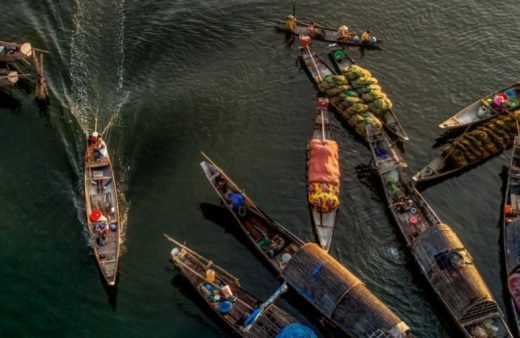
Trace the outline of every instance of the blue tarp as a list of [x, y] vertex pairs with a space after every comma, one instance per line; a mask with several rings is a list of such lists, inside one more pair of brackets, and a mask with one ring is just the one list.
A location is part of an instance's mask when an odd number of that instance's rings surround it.
[[292, 323], [285, 327], [276, 337], [277, 338], [316, 338], [318, 337], [314, 331], [310, 328], [302, 324], [298, 323]]

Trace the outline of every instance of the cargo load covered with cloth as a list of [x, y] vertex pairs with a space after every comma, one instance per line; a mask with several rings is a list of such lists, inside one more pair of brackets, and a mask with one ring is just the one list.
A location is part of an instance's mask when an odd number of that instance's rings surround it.
[[339, 162], [338, 147], [336, 142], [332, 140], [322, 140], [312, 139], [309, 143], [308, 189], [308, 200], [314, 209], [323, 212], [327, 212], [339, 208], [339, 185], [340, 177]]
[[367, 288], [360, 280], [317, 245], [313, 243], [309, 243], [302, 246], [298, 251], [294, 253], [286, 268], [282, 271], [282, 277], [290, 286], [336, 325], [338, 329], [350, 337], [374, 337], [378, 334], [385, 333], [384, 337], [402, 338], [409, 337], [409, 327], [391, 310], [371, 292]]
[[314, 139], [309, 142], [309, 159], [308, 182], [311, 183], [327, 183], [337, 185], [339, 185], [340, 174], [339, 167], [339, 162], [338, 147], [336, 142], [331, 140], [318, 140]]

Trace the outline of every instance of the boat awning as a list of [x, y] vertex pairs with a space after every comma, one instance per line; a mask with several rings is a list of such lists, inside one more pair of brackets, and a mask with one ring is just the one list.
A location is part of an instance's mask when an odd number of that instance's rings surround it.
[[497, 311], [497, 306], [490, 306], [495, 303], [490, 292], [475, 266], [471, 257], [455, 233], [446, 224], [439, 224], [428, 229], [418, 237], [412, 249], [421, 268], [426, 272], [426, 276], [436, 291], [457, 319], [462, 321], [466, 318], [484, 317]]
[[308, 181], [310, 183], [331, 183], [329, 184], [339, 185], [340, 176], [339, 163], [338, 146], [336, 142], [332, 140], [320, 140], [314, 139], [309, 142], [309, 158]]
[[282, 274], [287, 283], [337, 325], [344, 332], [353, 337], [366, 337], [375, 332], [382, 331], [393, 332], [400, 331], [405, 332], [409, 328], [391, 310], [369, 291], [362, 282], [316, 244], [308, 243], [295, 253]]

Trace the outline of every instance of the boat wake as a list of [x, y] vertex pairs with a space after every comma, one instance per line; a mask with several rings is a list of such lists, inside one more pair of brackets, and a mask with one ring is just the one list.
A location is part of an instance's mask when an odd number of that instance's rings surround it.
[[83, 199], [84, 189], [82, 184], [84, 175], [83, 160], [86, 135], [93, 131], [97, 121], [97, 129], [107, 142], [115, 172], [121, 221], [122, 241], [123, 243], [129, 206], [125, 197], [127, 190], [129, 167], [122, 151], [118, 151], [123, 145], [122, 133], [112, 132], [122, 126], [124, 107], [130, 95], [125, 85], [125, 0], [118, 0], [114, 3], [110, 2], [101, 2], [94, 0], [76, 0], [73, 21], [73, 31], [71, 39], [71, 60], [70, 75], [72, 87], [71, 93], [68, 98], [71, 114], [81, 130], [81, 135], [74, 135], [76, 141], [69, 151], [71, 161], [78, 175], [80, 182], [75, 203], [78, 213], [78, 218], [84, 226], [85, 237], [88, 243], [88, 233], [86, 229], [85, 212]]

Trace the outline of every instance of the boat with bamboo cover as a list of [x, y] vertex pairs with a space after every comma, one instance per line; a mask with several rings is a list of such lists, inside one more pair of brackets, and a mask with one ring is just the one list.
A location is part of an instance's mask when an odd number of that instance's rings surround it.
[[517, 133], [518, 120], [520, 122], [520, 108], [510, 113], [498, 116], [484, 123], [473, 130], [467, 131], [454, 140], [451, 145], [446, 146], [430, 163], [413, 176], [414, 180], [418, 182], [426, 182], [441, 179], [471, 168], [488, 159], [499, 154], [505, 149], [511, 146]]
[[389, 133], [394, 136], [403, 141], [408, 141], [409, 137], [392, 107], [392, 102], [388, 99], [386, 94], [382, 91], [381, 86], [377, 83], [366, 86], [357, 83], [364, 79], [368, 80], [375, 79], [369, 71], [360, 66], [341, 48], [335, 47], [329, 53], [329, 57], [337, 72], [338, 72], [346, 77], [350, 86], [354, 88], [356, 93], [369, 108], [382, 122]]
[[8, 62], [17, 61], [31, 57], [33, 53], [33, 49], [30, 43], [27, 42], [19, 44], [18, 43], [10, 42], [0, 41], [0, 62]]
[[206, 176], [223, 203], [232, 214], [257, 252], [262, 256], [276, 274], [282, 277], [295, 292], [324, 317], [327, 323], [340, 333], [352, 337], [377, 337], [400, 338], [411, 337], [408, 326], [366, 287], [363, 283], [319, 246], [313, 243], [305, 243], [271, 218], [226, 175], [224, 171], [203, 154], [206, 159], [200, 164]]
[[328, 112], [328, 99], [324, 98], [318, 98], [317, 111], [314, 121], [314, 130], [312, 138], [309, 142], [308, 147], [308, 199], [315, 231], [320, 245], [324, 250], [329, 251], [336, 219], [337, 210], [339, 206], [339, 199], [340, 177], [338, 147], [337, 143], [333, 140]]
[[310, 35], [313, 39], [331, 43], [336, 43], [341, 45], [359, 47], [366, 49], [382, 49], [382, 40], [377, 40], [374, 42], [367, 42], [361, 41], [361, 33], [351, 31], [347, 39], [339, 39], [338, 32], [339, 30], [320, 26], [316, 28], [314, 32], [309, 32], [308, 23], [296, 22], [296, 29], [294, 32], [288, 29], [284, 20], [276, 23], [275, 27], [279, 30], [296, 36], [305, 35]]
[[115, 286], [117, 277], [120, 248], [121, 224], [115, 178], [110, 157], [105, 143], [96, 131], [88, 137], [85, 158], [84, 180], [85, 196], [85, 203], [87, 226], [93, 252], [104, 279], [109, 286]]
[[415, 188], [406, 170], [402, 159], [387, 136], [382, 131], [372, 130], [368, 131], [369, 141], [373, 157], [380, 179], [388, 206], [394, 220], [416, 262], [419, 266], [422, 273], [434, 291], [463, 333], [465, 337], [512, 337], [501, 312], [492, 295], [475, 266], [471, 256], [457, 236], [448, 225], [444, 224], [433, 210]]
[[516, 333], [520, 336], [520, 239], [520, 138], [516, 137], [514, 141], [509, 167], [507, 184], [504, 201], [504, 207], [502, 213], [503, 248], [507, 286], [509, 297], [509, 301], [513, 314]]
[[240, 284], [239, 279], [224, 269], [169, 236], [164, 236], [175, 245], [171, 252], [171, 261], [179, 271], [189, 282], [206, 305], [237, 336], [244, 337], [272, 338], [277, 337], [287, 337], [318, 338], [313, 330], [303, 325], [298, 323], [296, 319], [272, 303], [288, 289], [284, 283], [271, 298], [264, 302]]
[[512, 85], [499, 90], [484, 97], [471, 104], [455, 114], [451, 117], [439, 125], [440, 128], [449, 130], [453, 130], [479, 124], [487, 121], [495, 117], [505, 113], [509, 113], [520, 106], [520, 80]]

